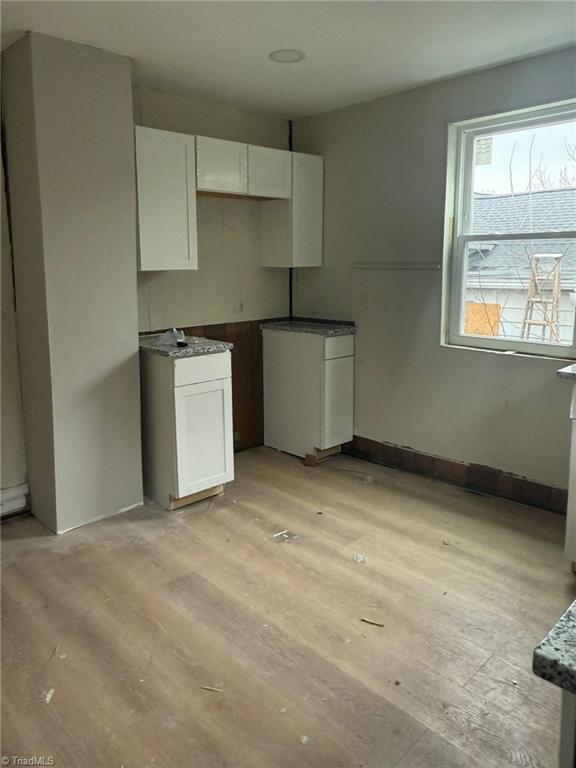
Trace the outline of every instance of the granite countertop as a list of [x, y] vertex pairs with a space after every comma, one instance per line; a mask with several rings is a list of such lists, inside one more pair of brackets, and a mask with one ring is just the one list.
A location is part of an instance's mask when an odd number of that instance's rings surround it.
[[151, 335], [143, 335], [139, 336], [139, 343], [140, 349], [167, 357], [176, 358], [185, 358], [211, 354], [223, 353], [232, 349], [234, 345], [232, 343], [213, 340], [201, 337], [187, 336], [185, 338], [188, 343], [188, 347], [180, 347], [176, 345], [174, 341], [161, 341], [162, 334], [155, 334]]
[[572, 364], [557, 371], [557, 375], [561, 378], [576, 380], [576, 364]]
[[304, 321], [276, 321], [278, 322], [262, 323], [260, 327], [263, 330], [270, 330], [317, 334], [328, 337], [348, 335], [352, 335], [356, 333], [356, 327], [351, 324], [335, 324], [319, 321], [320, 322]]
[[575, 600], [562, 618], [558, 621], [545, 638], [535, 650], [533, 657], [533, 670], [536, 675], [558, 686], [571, 693], [576, 694], [576, 602]]

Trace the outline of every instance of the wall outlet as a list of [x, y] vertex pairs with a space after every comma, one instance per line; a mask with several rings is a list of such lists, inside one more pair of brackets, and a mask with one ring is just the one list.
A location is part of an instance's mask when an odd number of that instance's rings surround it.
[[371, 305], [371, 300], [370, 293], [368, 289], [362, 289], [359, 293], [359, 301], [360, 307], [365, 308], [369, 308]]

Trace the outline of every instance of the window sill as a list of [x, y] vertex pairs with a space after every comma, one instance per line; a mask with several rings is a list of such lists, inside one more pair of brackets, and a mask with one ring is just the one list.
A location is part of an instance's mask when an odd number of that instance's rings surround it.
[[574, 363], [576, 358], [568, 356], [564, 357], [558, 357], [549, 355], [539, 354], [513, 350], [499, 350], [476, 346], [453, 343], [445, 341], [441, 341], [440, 346], [444, 348], [470, 352], [485, 353], [513, 358], [524, 358], [541, 360], [558, 363]]

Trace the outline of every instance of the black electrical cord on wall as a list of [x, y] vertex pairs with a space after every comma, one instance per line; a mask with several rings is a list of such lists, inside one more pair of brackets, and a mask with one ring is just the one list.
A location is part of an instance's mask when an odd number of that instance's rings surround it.
[[[290, 321], [293, 317], [293, 269], [291, 266], [288, 271], [289, 273], [289, 315]], [[289, 135], [288, 137], [289, 151], [293, 152], [293, 122], [291, 119], [289, 122]]]

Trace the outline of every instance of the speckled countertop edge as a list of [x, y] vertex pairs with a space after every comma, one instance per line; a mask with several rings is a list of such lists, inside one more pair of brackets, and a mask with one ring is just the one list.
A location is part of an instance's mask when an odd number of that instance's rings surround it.
[[185, 336], [188, 347], [176, 347], [173, 342], [167, 343], [163, 343], [159, 341], [160, 335], [144, 335], [139, 337], [139, 349], [163, 356], [177, 359], [221, 353], [232, 350], [234, 345], [230, 342], [226, 342], [199, 337]]
[[356, 326], [347, 324], [335, 324], [319, 322], [318, 323], [301, 321], [275, 321], [277, 322], [262, 323], [259, 327], [263, 330], [269, 330], [316, 334], [331, 337], [356, 334]]
[[576, 694], [576, 600], [570, 607], [535, 650], [533, 657], [533, 670], [536, 675], [571, 693]]

